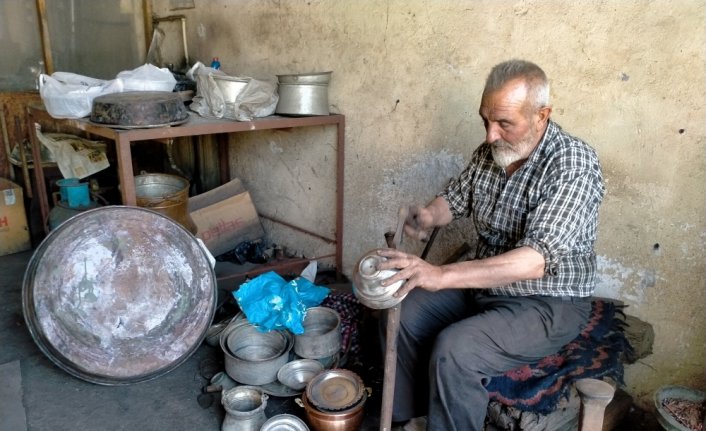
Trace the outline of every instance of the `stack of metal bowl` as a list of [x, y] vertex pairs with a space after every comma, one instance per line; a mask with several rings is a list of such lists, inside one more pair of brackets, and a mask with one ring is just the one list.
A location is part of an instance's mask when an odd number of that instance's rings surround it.
[[290, 352], [294, 344], [292, 335], [287, 331], [272, 331], [264, 332], [245, 320], [234, 320], [221, 333], [219, 343], [225, 355], [225, 369], [227, 374], [238, 383], [250, 385], [263, 385], [276, 381], [278, 372], [282, 366], [289, 362]]

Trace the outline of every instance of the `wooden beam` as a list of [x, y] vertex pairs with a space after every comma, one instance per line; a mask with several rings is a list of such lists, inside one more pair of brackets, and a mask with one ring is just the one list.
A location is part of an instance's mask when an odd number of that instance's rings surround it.
[[36, 0], [36, 4], [42, 49], [44, 64], [44, 69], [45, 73], [51, 75], [54, 71], [53, 59], [52, 56], [48, 22], [46, 14], [46, 5], [45, 0]]

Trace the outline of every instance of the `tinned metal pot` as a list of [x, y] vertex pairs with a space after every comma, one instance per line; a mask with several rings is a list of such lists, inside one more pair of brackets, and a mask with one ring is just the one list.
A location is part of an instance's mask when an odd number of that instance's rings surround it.
[[294, 338], [294, 352], [302, 358], [315, 359], [325, 358], [336, 354], [340, 351], [342, 342], [341, 325], [341, 321], [339, 313], [331, 308], [321, 306], [309, 308], [303, 321], [304, 333], [295, 335]]
[[360, 258], [356, 266], [356, 271], [353, 276], [353, 293], [360, 302], [370, 308], [375, 309], [385, 309], [393, 307], [402, 301], [404, 297], [395, 297], [394, 295], [404, 282], [400, 280], [384, 287], [381, 283], [388, 278], [396, 274], [398, 270], [379, 270], [378, 265], [388, 259], [376, 253], [382, 249], [376, 249], [368, 252]]
[[277, 371], [288, 362], [293, 343], [291, 334], [286, 331], [277, 331], [261, 332], [254, 326], [246, 321], [231, 322], [221, 334], [219, 342], [225, 358], [225, 370], [228, 375], [237, 382], [250, 385], [262, 385], [274, 382], [277, 378]]
[[282, 115], [302, 116], [319, 115], [329, 115], [328, 92], [328, 88], [330, 77], [332, 72], [321, 72], [319, 73], [288, 75], [277, 75], [278, 79], [278, 88], [279, 98], [275, 113]]

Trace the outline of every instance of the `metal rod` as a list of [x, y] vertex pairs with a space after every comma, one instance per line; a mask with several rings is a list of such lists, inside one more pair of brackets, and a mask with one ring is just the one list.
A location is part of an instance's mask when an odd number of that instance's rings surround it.
[[182, 36], [183, 46], [185, 58], [186, 65], [185, 69], [188, 70], [190, 66], [190, 62], [187, 44], [186, 29], [186, 19], [187, 18], [183, 17], [181, 18]]
[[427, 256], [434, 241], [438, 233], [439, 229], [438, 225], [433, 230], [427, 243], [426, 244], [424, 249], [420, 257], [424, 260]]
[[336, 240], [324, 236], [284, 221], [268, 215], [262, 214], [258, 215], [263, 218], [290, 228], [298, 231], [312, 236], [320, 239], [330, 244], [336, 243]]
[[394, 391], [396, 375], [397, 347], [397, 337], [399, 332], [400, 322], [401, 306], [399, 303], [386, 311], [386, 346], [384, 368], [384, 373], [382, 399], [380, 431], [391, 431], [393, 403], [394, 399]]
[[[380, 431], [391, 431], [392, 415], [394, 396], [394, 390], [396, 377], [397, 343], [400, 325], [401, 302], [393, 307], [386, 310], [386, 345], [384, 363], [384, 371], [380, 427]], [[388, 232], [385, 235], [388, 247], [396, 249], [402, 241], [403, 229], [409, 210], [408, 207], [400, 207], [398, 214], [398, 222], [395, 234]], [[435, 227], [420, 257], [425, 259], [438, 233], [439, 227]]]

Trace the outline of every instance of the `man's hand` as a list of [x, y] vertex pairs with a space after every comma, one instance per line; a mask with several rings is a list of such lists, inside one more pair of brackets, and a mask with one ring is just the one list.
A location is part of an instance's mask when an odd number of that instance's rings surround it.
[[443, 197], [437, 197], [424, 207], [415, 205], [409, 207], [408, 213], [404, 227], [405, 233], [408, 237], [423, 241], [428, 239], [433, 228], [447, 225], [454, 219], [447, 202]]
[[387, 258], [387, 260], [378, 264], [377, 270], [394, 269], [400, 270], [396, 274], [381, 282], [382, 286], [387, 286], [400, 280], [405, 281], [399, 289], [394, 295], [396, 297], [402, 297], [414, 288], [419, 287], [431, 291], [435, 291], [440, 289], [441, 276], [443, 272], [442, 268], [431, 264], [423, 260], [419, 257], [394, 249], [381, 249], [378, 254]]
[[430, 231], [434, 226], [434, 219], [431, 211], [427, 208], [417, 205], [409, 206], [408, 214], [404, 224], [405, 235], [416, 240], [425, 241], [429, 236]]

